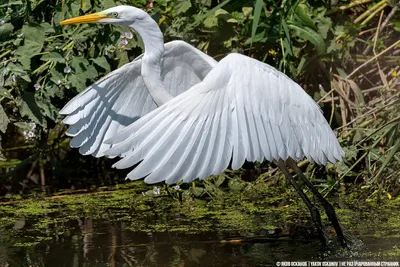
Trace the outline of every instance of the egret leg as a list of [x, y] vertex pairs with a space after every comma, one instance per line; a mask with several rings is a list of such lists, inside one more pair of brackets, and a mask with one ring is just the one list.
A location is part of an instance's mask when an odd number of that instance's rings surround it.
[[326, 200], [312, 184], [305, 176], [296, 163], [293, 159], [289, 158], [288, 158], [286, 162], [296, 173], [311, 191], [314, 195], [320, 202], [324, 208], [326, 213], [334, 228], [338, 238], [341, 244], [344, 248], [347, 248], [348, 246], [340, 225], [337, 218], [336, 213], [333, 206]]
[[311, 202], [294, 179], [287, 168], [284, 161], [281, 158], [279, 161], [275, 161], [275, 163], [281, 170], [284, 174], [288, 182], [293, 186], [304, 202], [308, 208], [310, 212], [312, 220], [317, 231], [319, 236], [325, 245], [326, 243], [326, 239], [323, 230], [320, 214], [318, 210]]

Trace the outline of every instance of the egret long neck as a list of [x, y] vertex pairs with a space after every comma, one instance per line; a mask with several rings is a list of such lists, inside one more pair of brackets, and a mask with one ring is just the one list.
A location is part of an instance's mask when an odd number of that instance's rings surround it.
[[161, 68], [162, 58], [164, 54], [164, 48], [163, 35], [156, 22], [148, 15], [148, 18], [136, 22], [131, 26], [141, 37], [145, 46], [145, 51], [142, 59], [141, 72], [144, 82], [155, 103], [159, 106], [167, 102], [173, 98], [166, 89], [162, 81], [161, 74]]

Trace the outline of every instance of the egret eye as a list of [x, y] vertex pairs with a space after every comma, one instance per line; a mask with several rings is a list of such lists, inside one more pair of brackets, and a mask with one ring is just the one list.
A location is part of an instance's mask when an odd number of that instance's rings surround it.
[[113, 12], [109, 14], [111, 15], [109, 16], [116, 18], [118, 18], [118, 13], [117, 12]]

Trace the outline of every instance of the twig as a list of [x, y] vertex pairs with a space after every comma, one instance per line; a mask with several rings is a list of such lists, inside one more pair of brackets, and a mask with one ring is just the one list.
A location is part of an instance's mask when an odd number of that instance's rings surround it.
[[[386, 27], [392, 17], [394, 16], [398, 9], [400, 4], [400, 1], [398, 1], [398, 2], [393, 8], [381, 25], [380, 30], [379, 28], [379, 33]], [[364, 55], [368, 54], [371, 48], [372, 47], [368, 46], [363, 53]]]
[[354, 21], [354, 23], [358, 23], [362, 20], [364, 20], [363, 23], [365, 20], [365, 18], [372, 14], [377, 10], [379, 10], [383, 5], [384, 7], [388, 4], [386, 4], [386, 0], [381, 0], [381, 1], [377, 3], [371, 7], [362, 14], [357, 18]]
[[361, 36], [365, 34], [376, 30], [376, 28], [372, 28], [362, 31], [360, 31], [359, 36]]
[[329, 102], [327, 101], [323, 101], [326, 97], [332, 94], [333, 91], [334, 93], [335, 89], [332, 89], [328, 92], [317, 101], [317, 103], [324, 102]]
[[0, 55], [0, 59], [12, 52], [12, 50], [7, 50], [7, 51], [3, 53]]
[[346, 109], [344, 101], [342, 97], [340, 97], [339, 100], [342, 120], [343, 135], [344, 133], [345, 135], [348, 129], [347, 128], [347, 109]]
[[[384, 12], [385, 11], [382, 11], [380, 16], [378, 24], [374, 38], [374, 42], [373, 49], [374, 54], [376, 57], [376, 45], [379, 33], [380, 33], [380, 28], [382, 19]], [[378, 67], [379, 69], [379, 66]]]
[[[380, 30], [379, 30], [381, 26], [382, 19], [384, 12], [385, 11], [382, 11], [378, 22], [378, 25], [374, 38], [373, 53], [375, 57], [376, 55], [376, 45], [378, 37]], [[382, 82], [386, 87], [388, 83], [386, 77], [380, 67], [379, 61], [377, 57], [376, 61], [378, 69], [378, 72]]]
[[374, 60], [378, 57], [384, 54], [393, 48], [400, 43], [400, 40], [398, 40], [398, 41], [394, 43], [390, 46], [381, 52], [377, 55], [373, 57], [358, 67], [345, 78], [347, 78], [351, 77], [353, 75], [363, 67], [365, 66]]
[[[364, 105], [365, 105], [365, 101], [361, 90], [358, 86], [353, 80], [345, 78], [343, 78], [340, 76], [336, 74], [334, 74], [335, 77], [343, 81], [348, 85], [347, 88], [350, 89], [350, 87], [353, 91], [359, 104]], [[348, 98], [350, 93], [348, 92], [347, 96], [346, 97]], [[356, 107], [360, 105], [356, 105], [352, 102]]]
[[332, 123], [334, 115], [335, 104], [334, 100], [335, 101], [333, 92], [332, 91], [331, 98], [331, 113], [329, 121], [329, 125], [332, 125]]
[[26, 176], [26, 177], [28, 180], [31, 176], [38, 161], [37, 159], [36, 161], [35, 161], [32, 163], [30, 168]]
[[368, 23], [371, 19], [375, 17], [375, 15], [381, 11], [389, 5], [386, 3], [386, 0], [385, 1], [385, 3], [376, 10], [370, 14], [362, 23], [361, 21], [361, 25], [364, 25]]
[[[346, 79], [344, 79], [338, 75], [334, 74], [335, 77], [338, 78], [337, 83], [338, 87], [337, 88], [333, 87], [340, 96], [349, 104], [353, 106], [357, 106], [354, 102], [349, 99], [342, 85], [343, 85], [343, 81], [346, 81], [347, 83]], [[339, 82], [340, 79], [340, 84]]]
[[[360, 91], [365, 95], [375, 91], [378, 91], [384, 88], [380, 85], [380, 86], [371, 87], [371, 88]], [[337, 96], [328, 98], [324, 99], [322, 98], [316, 103], [321, 103], [319, 102], [325, 103], [332, 102], [334, 99], [335, 101], [339, 100], [339, 97]], [[400, 85], [400, 82], [396, 83], [394, 83], [390, 85], [397, 86], [395, 85]], [[332, 89], [331, 92], [333, 91]]]
[[372, 0], [355, 0], [357, 1], [353, 1], [347, 5], [343, 6], [338, 7], [340, 8], [338, 9], [343, 10], [349, 9], [357, 5], [365, 4], [374, 1]]
[[[350, 121], [345, 125], [344, 126], [347, 126], [353, 123], [359, 119], [367, 116], [371, 114], [372, 113], [377, 112], [383, 109], [386, 109], [387, 107], [392, 105], [399, 101], [397, 100], [395, 100], [391, 102], [382, 107], [376, 107], [369, 111], [357, 117]], [[392, 96], [385, 101], [387, 102], [392, 99], [394, 98], [398, 98], [396, 97], [398, 96], [394, 95]], [[337, 128], [336, 127], [336, 131], [344, 127], [342, 126], [341, 126]]]

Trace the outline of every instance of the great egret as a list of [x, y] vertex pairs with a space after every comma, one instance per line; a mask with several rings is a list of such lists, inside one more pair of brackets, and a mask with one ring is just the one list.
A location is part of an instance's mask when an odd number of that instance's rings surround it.
[[73, 98], [59, 113], [67, 115], [63, 122], [71, 125], [67, 132], [72, 138], [71, 147], [79, 147], [79, 152], [84, 155], [122, 157], [114, 166], [118, 168], [126, 168], [138, 165], [126, 176], [132, 180], [146, 177], [144, 182], [153, 183], [164, 181], [171, 184], [180, 181], [189, 182], [197, 178], [201, 179], [222, 173], [231, 163], [232, 170], [240, 168], [245, 161], [275, 161], [306, 203], [319, 233], [323, 236], [319, 212], [299, 187], [285, 166], [285, 159], [322, 202], [343, 246], [345, 241], [333, 208], [299, 171], [294, 161], [306, 157], [312, 162], [324, 164], [341, 160], [344, 153], [319, 107], [301, 87], [285, 75], [269, 65], [243, 55], [234, 53], [228, 55], [219, 62], [183, 41], [174, 41], [164, 44], [162, 34], [157, 24], [146, 12], [132, 6], [117, 6], [104, 11], [61, 21], [61, 25], [80, 23], [101, 23], [116, 24], [130, 27], [141, 36], [145, 47], [144, 53], [133, 61], [112, 72]]

